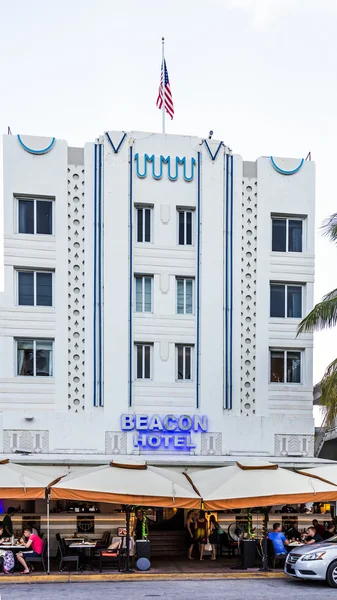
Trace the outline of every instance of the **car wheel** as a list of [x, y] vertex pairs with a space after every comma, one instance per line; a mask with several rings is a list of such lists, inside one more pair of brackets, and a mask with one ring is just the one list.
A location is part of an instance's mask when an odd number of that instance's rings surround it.
[[337, 560], [334, 560], [329, 566], [327, 570], [326, 579], [328, 584], [332, 587], [337, 588]]

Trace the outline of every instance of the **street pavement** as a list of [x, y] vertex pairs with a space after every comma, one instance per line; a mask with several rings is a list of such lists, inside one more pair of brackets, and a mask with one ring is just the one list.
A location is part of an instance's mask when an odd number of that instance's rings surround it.
[[337, 590], [327, 587], [324, 582], [305, 582], [289, 579], [278, 579], [248, 580], [221, 580], [186, 581], [116, 582], [49, 584], [24, 584], [0, 585], [0, 600], [143, 600], [204, 600], [210, 597], [219, 600], [242, 600], [246, 598], [250, 600], [285, 600], [285, 598], [296, 598], [296, 600], [304, 600], [317, 599], [324, 594], [324, 600], [336, 599]]

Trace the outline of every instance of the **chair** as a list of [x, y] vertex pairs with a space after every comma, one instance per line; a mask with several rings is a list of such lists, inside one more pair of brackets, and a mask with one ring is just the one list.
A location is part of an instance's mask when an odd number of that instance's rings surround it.
[[[61, 538], [60, 534], [56, 534], [57, 545], [58, 547], [60, 557], [59, 570], [61, 572], [63, 568], [63, 564], [66, 563], [76, 562], [76, 568], [77, 572], [79, 570], [80, 556], [75, 554], [67, 554], [67, 551], [65, 547], [65, 543], [63, 539]], [[69, 570], [70, 572], [70, 567]]]
[[103, 563], [109, 563], [117, 564], [118, 570], [120, 572], [120, 565], [122, 554], [122, 542], [121, 538], [113, 538], [113, 541], [119, 541], [119, 545], [117, 548], [109, 550], [108, 548], [99, 548], [99, 568], [100, 574], [102, 571]]
[[223, 552], [222, 552], [224, 547], [226, 549], [228, 553], [228, 557], [235, 556], [235, 550], [237, 550], [238, 546], [237, 542], [230, 540], [228, 534], [225, 532], [221, 533], [223, 534], [219, 534], [218, 539], [217, 555], [221, 557]]
[[283, 554], [285, 553], [279, 554], [275, 553], [274, 545], [272, 541], [273, 540], [267, 539], [268, 564], [271, 568], [275, 569], [275, 567], [277, 562], [281, 562], [283, 566], [287, 556], [287, 554]]
[[33, 563], [42, 563], [43, 569], [46, 574], [47, 570], [46, 566], [47, 562], [47, 542], [46, 538], [43, 542], [43, 546], [41, 555], [37, 557], [29, 557], [29, 555], [25, 555], [25, 561], [26, 561], [28, 566], [29, 566]]
[[99, 540], [96, 546], [96, 549], [105, 548], [106, 548], [109, 546], [110, 542], [111, 534], [109, 531], [105, 531], [102, 536], [101, 540]]

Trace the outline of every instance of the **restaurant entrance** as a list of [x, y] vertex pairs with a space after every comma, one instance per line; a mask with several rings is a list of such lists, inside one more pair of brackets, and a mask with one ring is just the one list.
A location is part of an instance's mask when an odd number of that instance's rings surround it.
[[149, 536], [151, 543], [151, 555], [154, 557], [178, 557], [186, 552], [184, 526], [185, 528], [185, 513], [184, 509], [174, 509], [161, 508], [148, 511], [152, 514], [148, 514]]

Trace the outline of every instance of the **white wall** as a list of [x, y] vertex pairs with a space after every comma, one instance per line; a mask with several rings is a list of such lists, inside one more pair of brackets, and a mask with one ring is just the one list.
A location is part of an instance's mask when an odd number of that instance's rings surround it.
[[[5, 412], [5, 428], [12, 417], [9, 409], [23, 412], [32, 408], [48, 410], [61, 398], [66, 398], [67, 392], [64, 376], [67, 369], [64, 359], [67, 342], [67, 279], [59, 277], [55, 289], [54, 308], [20, 307], [16, 306], [16, 275], [14, 269], [18, 267], [45, 268], [55, 269], [57, 261], [60, 265], [67, 265], [67, 143], [59, 140], [51, 152], [40, 156], [30, 154], [21, 147], [16, 136], [4, 136], [4, 236], [5, 288], [0, 297], [1, 312], [0, 321], [0, 402]], [[17, 377], [15, 371], [16, 362], [15, 337], [40, 337], [55, 338], [56, 330], [58, 335], [55, 345], [55, 370], [59, 375], [56, 381], [52, 377], [49, 381]], [[20, 194], [33, 197], [54, 197], [54, 235], [25, 235], [17, 233], [17, 206], [16, 197]], [[50, 143], [50, 138], [35, 138], [24, 136], [24, 143], [35, 148], [45, 147]]]
[[[47, 155], [34, 156], [24, 151], [14, 136], [4, 137], [5, 290], [0, 296], [0, 404], [6, 429], [39, 429], [48, 431], [50, 452], [104, 455], [109, 449], [105, 438], [116, 435], [117, 452], [133, 451], [131, 436], [126, 440], [120, 432], [120, 414], [127, 412], [147, 413], [208, 414], [210, 423], [206, 446], [202, 446], [199, 433], [197, 453], [210, 451], [208, 443], [214, 443], [218, 454], [275, 454], [278, 442], [274, 436], [293, 435], [288, 444], [302, 443], [300, 436], [313, 437], [312, 400], [312, 336], [306, 335], [296, 339], [297, 320], [269, 319], [269, 281], [299, 282], [305, 284], [305, 311], [312, 307], [314, 271], [314, 164], [307, 161], [298, 173], [289, 177], [276, 172], [268, 157], [246, 165], [239, 156], [234, 155], [233, 276], [233, 408], [224, 411], [225, 360], [224, 351], [225, 326], [224, 299], [226, 291], [224, 264], [226, 257], [225, 204], [226, 200], [225, 155], [222, 147], [214, 162], [200, 138], [129, 132], [116, 154], [105, 135], [99, 139], [103, 146], [103, 289], [104, 407], [93, 407], [93, 311], [94, 293], [93, 237], [94, 143], [87, 144], [84, 151], [84, 238], [85, 306], [83, 310], [83, 335], [79, 341], [79, 351], [86, 355], [81, 406], [75, 410], [68, 395], [70, 378], [76, 366], [72, 362], [67, 325], [73, 300], [69, 295], [72, 280], [66, 276], [66, 266], [74, 241], [68, 232], [67, 189], [67, 145], [59, 140]], [[156, 171], [159, 166], [159, 156], [186, 157], [189, 171], [190, 160], [198, 158], [198, 151], [201, 157], [200, 351], [199, 406], [197, 410], [195, 369], [192, 382], [176, 382], [176, 343], [196, 344], [196, 315], [176, 315], [176, 275], [194, 277], [197, 285], [197, 238], [194, 226], [194, 245], [183, 247], [177, 244], [177, 206], [192, 207], [195, 225], [198, 219], [197, 202], [198, 198], [197, 167], [193, 181], [187, 182], [180, 176], [174, 183], [167, 178], [167, 164], [160, 182], [154, 179], [149, 165], [146, 179], [137, 177], [133, 156], [138, 152], [142, 169], [145, 154], [156, 156]], [[153, 275], [153, 314], [132, 313], [132, 356], [135, 341], [153, 343], [153, 380], [136, 382], [133, 370], [132, 403], [129, 407], [129, 286], [130, 257], [134, 273]], [[14, 377], [14, 338], [21, 335], [55, 337], [55, 378], [40, 380]], [[14, 300], [15, 281], [13, 270], [15, 266], [44, 267], [55, 269], [55, 308], [16, 307]], [[24, 236], [16, 234], [14, 226], [14, 196], [20, 194], [55, 197], [55, 236]], [[296, 255], [271, 252], [271, 214], [305, 215], [305, 252]], [[304, 351], [303, 382], [299, 385], [269, 385], [269, 347], [298, 348]], [[152, 244], [136, 243], [136, 203], [153, 205]], [[132, 177], [133, 244], [130, 256], [130, 148], [133, 154]], [[46, 146], [44, 138], [24, 138], [34, 147]], [[116, 148], [125, 133], [109, 132]], [[294, 160], [276, 159], [285, 168], [292, 168]], [[26, 424], [23, 414], [28, 409], [35, 421]], [[214, 154], [219, 143], [211, 140], [210, 146]]]

